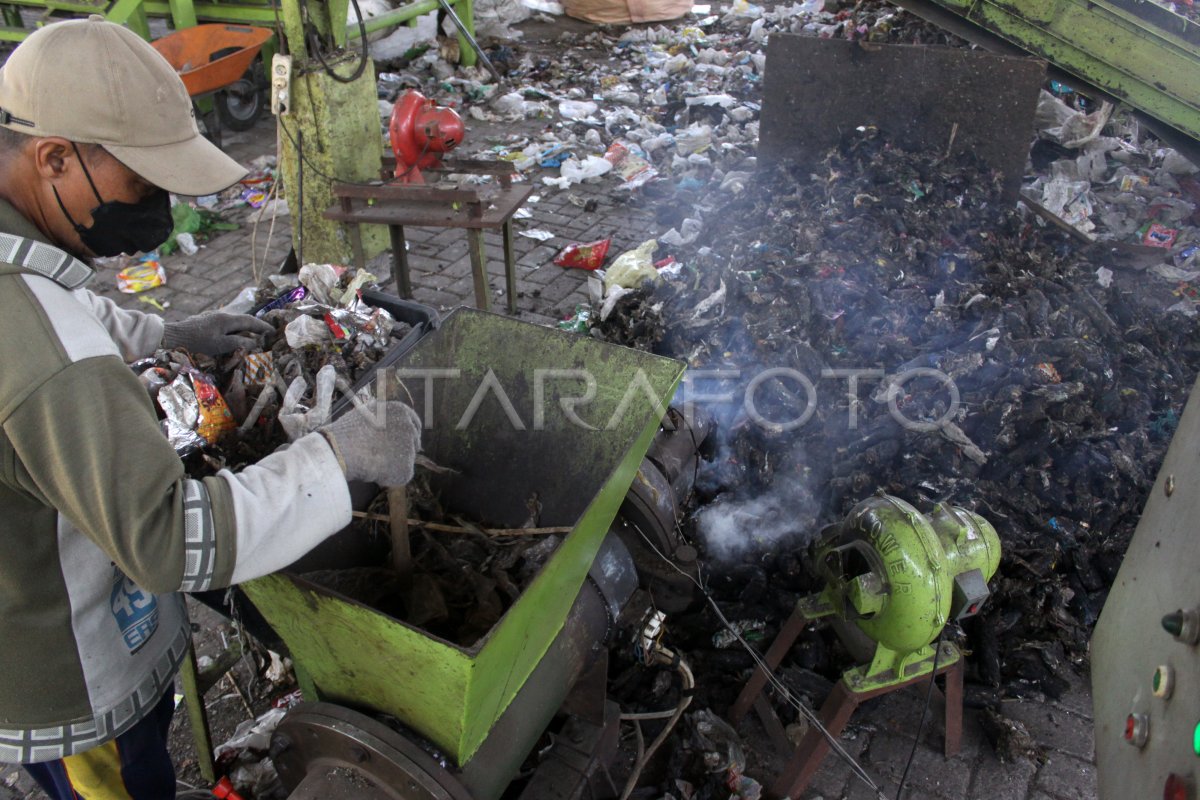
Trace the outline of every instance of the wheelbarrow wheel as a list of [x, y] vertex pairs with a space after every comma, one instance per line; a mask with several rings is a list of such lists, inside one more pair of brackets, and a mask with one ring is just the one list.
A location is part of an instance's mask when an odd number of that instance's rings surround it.
[[254, 80], [247, 76], [232, 84], [227, 88], [217, 93], [215, 97], [215, 105], [222, 125], [234, 131], [245, 131], [251, 129], [262, 115], [264, 104], [264, 99], [262, 93]]

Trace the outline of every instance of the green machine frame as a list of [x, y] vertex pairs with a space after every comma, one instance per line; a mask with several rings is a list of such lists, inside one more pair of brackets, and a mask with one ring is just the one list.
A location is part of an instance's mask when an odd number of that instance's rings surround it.
[[[190, 27], [200, 23], [231, 23], [275, 28], [280, 22], [285, 4], [266, 0], [243, 0], [234, 2], [182, 0], [8, 0], [1, 5], [5, 24], [0, 27], [0, 40], [20, 42], [33, 31], [24, 24], [21, 13], [22, 8], [42, 9], [43, 13], [34, 25], [40, 26], [56, 16], [84, 16], [98, 13], [115, 23], [126, 25], [144, 38], [150, 39], [149, 18], [168, 18], [175, 29]], [[439, 0], [417, 0], [364, 22], [368, 34], [392, 28], [402, 24], [415, 25], [418, 18], [439, 8]], [[473, 0], [450, 0], [455, 11], [469, 31], [474, 32]], [[345, 18], [350, 0], [327, 0], [331, 19]], [[464, 37], [459, 33], [462, 63], [467, 66], [475, 64], [476, 54]], [[343, 44], [358, 34], [358, 24], [350, 24], [345, 32], [337, 31], [334, 36]]]

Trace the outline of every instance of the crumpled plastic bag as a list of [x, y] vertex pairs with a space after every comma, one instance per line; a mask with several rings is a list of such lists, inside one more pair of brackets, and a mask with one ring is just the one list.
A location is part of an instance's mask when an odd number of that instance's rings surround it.
[[543, 177], [543, 183], [563, 189], [586, 180], [602, 176], [613, 169], [613, 165], [603, 158], [595, 156], [587, 156], [582, 162], [573, 158], [567, 160], [562, 163], [559, 178]]
[[311, 345], [322, 345], [331, 341], [333, 335], [328, 326], [322, 321], [302, 314], [287, 325], [284, 332], [287, 343], [293, 349], [298, 349]]
[[515, 118], [520, 118], [524, 117], [527, 106], [527, 102], [519, 92], [511, 92], [498, 97], [492, 101], [492, 109], [498, 114]]
[[713, 130], [711, 126], [699, 123], [695, 123], [675, 133], [675, 143], [677, 151], [681, 156], [686, 156], [703, 151], [711, 146]]
[[564, 100], [559, 103], [559, 113], [566, 119], [577, 121], [587, 119], [596, 113], [598, 109], [598, 105], [594, 102], [573, 100]]
[[232, 737], [215, 748], [214, 755], [218, 759], [227, 751], [238, 751], [249, 750], [264, 753], [269, 750], [271, 736], [286, 713], [286, 709], [278, 709], [272, 708], [264, 713], [254, 720], [246, 720], [238, 725]]
[[335, 268], [330, 264], [323, 264], [309, 263], [300, 268], [298, 278], [300, 283], [307, 288], [313, 297], [320, 303], [326, 305], [335, 305], [332, 295], [333, 289], [339, 285], [340, 278]]
[[1177, 151], [1171, 149], [1167, 149], [1164, 154], [1162, 165], [1163, 170], [1172, 175], [1191, 175], [1196, 173], [1200, 169], [1188, 159]]
[[1035, 115], [1035, 125], [1043, 135], [1069, 148], [1077, 148], [1099, 137], [1113, 112], [1113, 104], [1103, 101], [1097, 110], [1086, 114], [1071, 108], [1049, 92], [1042, 90]]
[[657, 281], [659, 276], [653, 264], [653, 255], [658, 245], [657, 239], [651, 239], [644, 242], [636, 248], [620, 255], [606, 272], [605, 279], [606, 292], [617, 286], [632, 289], [638, 288], [646, 280]]
[[703, 230], [703, 224], [700, 220], [692, 218], [685, 218], [681, 224], [681, 230], [673, 228], [660, 238], [663, 243], [672, 247], [680, 247], [694, 242]]

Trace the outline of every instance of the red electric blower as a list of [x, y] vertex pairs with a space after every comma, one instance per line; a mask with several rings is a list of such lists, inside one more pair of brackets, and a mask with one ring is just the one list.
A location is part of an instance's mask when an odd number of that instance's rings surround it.
[[465, 131], [461, 117], [452, 109], [438, 106], [418, 91], [409, 90], [395, 104], [389, 126], [389, 137], [396, 160], [395, 176], [398, 183], [411, 184], [425, 184], [421, 169], [440, 167], [443, 156], [462, 142]]

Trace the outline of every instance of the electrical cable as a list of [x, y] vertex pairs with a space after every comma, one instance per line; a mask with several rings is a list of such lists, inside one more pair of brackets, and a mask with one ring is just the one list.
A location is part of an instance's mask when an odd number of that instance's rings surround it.
[[697, 586], [706, 600], [713, 609], [720, 621], [752, 658], [784, 701], [794, 708], [814, 728], [820, 732], [834, 752], [849, 765], [854, 775], [871, 789], [878, 800], [890, 800], [858, 762], [824, 726], [818, 715], [792, 694], [786, 685], [768, 667], [764, 659], [730, 622], [702, 582], [681, 568], [661, 552], [645, 533], [635, 523], [630, 523], [651, 549], [670, 566]]
[[296, 229], [293, 233], [296, 244], [297, 264], [302, 269], [305, 263], [303, 257], [304, 233], [304, 206], [303, 202], [304, 192], [304, 176], [303, 139], [303, 130], [298, 132], [298, 141], [296, 145], [297, 153], [302, 155], [297, 160], [298, 185], [297, 190], [297, 211], [298, 217]]
[[315, 33], [311, 33], [307, 36], [309, 49], [327, 75], [334, 80], [340, 83], [352, 83], [362, 76], [369, 60], [369, 54], [367, 34], [365, 28], [365, 21], [357, 0], [350, 0], [356, 14], [361, 44], [361, 51], [358, 65], [353, 73], [347, 77], [337, 74], [326, 60], [321, 52], [320, 43]]
[[[659, 646], [656, 650], [656, 656], [665, 664], [675, 664], [682, 677], [683, 688], [680, 702], [670, 716], [665, 726], [647, 748], [642, 749], [642, 737], [639, 721], [634, 721], [638, 737], [640, 754], [620, 796], [620, 800], [627, 800], [635, 788], [642, 772], [660, 746], [664, 743], [691, 702], [695, 682], [693, 673], [685, 661], [669, 649]], [[628, 719], [626, 715], [622, 714], [621, 719]]]
[[896, 800], [900, 800], [909, 770], [912, 765], [929, 708], [933, 691], [935, 686], [941, 651], [941, 643], [944, 630], [944, 626], [934, 643], [935, 650], [934, 654], [933, 667], [920, 720], [916, 732], [916, 736], [896, 792]]
[[[298, 159], [312, 172], [327, 181], [353, 186], [376, 188], [382, 185], [382, 181], [352, 181], [337, 178], [329, 175], [308, 159], [298, 141], [289, 129], [282, 115], [278, 118], [279, 126], [298, 154]], [[296, 134], [302, 134], [299, 130]]]

